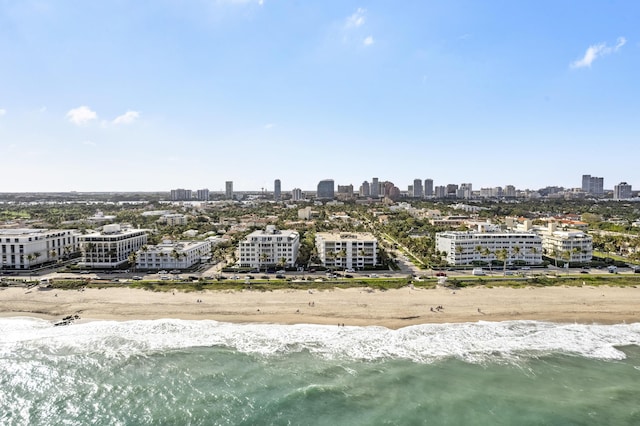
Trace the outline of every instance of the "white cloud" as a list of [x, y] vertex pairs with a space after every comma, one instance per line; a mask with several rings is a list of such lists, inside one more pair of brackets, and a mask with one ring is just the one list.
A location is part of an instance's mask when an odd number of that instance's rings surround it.
[[134, 122], [135, 120], [139, 118], [139, 112], [135, 111], [127, 111], [126, 113], [117, 117], [113, 120], [113, 124], [130, 124]]
[[0, 109], [0, 116], [2, 116], [6, 115], [7, 111], [6, 109]]
[[88, 107], [86, 106], [81, 106], [74, 109], [69, 110], [66, 115], [70, 122], [79, 126], [84, 125], [88, 123], [92, 120], [97, 119], [97, 114]]
[[607, 46], [605, 42], [589, 46], [586, 51], [582, 58], [571, 63], [571, 68], [577, 68], [590, 67], [593, 62], [598, 58], [609, 54], [613, 52], [616, 52], [626, 44], [626, 37], [619, 37], [616, 42], [616, 45], [613, 47]]
[[269, 123], [265, 125], [264, 128], [267, 129], [271, 129], [275, 127], [275, 124], [271, 123]]
[[374, 40], [372, 36], [368, 36], [363, 40], [363, 44], [366, 46], [372, 45], [374, 42]]
[[358, 8], [354, 14], [347, 18], [346, 24], [346, 28], [356, 28], [362, 26], [365, 22], [365, 17], [366, 9], [360, 8]]
[[83, 145], [92, 146], [96, 146], [96, 143], [92, 141], [88, 140], [82, 142]]

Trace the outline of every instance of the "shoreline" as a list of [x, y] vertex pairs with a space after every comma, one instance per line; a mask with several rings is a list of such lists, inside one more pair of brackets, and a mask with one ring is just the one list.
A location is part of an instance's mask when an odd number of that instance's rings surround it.
[[212, 320], [235, 323], [311, 324], [361, 326], [381, 326], [393, 329], [420, 324], [488, 321], [529, 320], [565, 323], [608, 324], [640, 322], [640, 289], [632, 287], [571, 287], [560, 286], [556, 287], [496, 288], [473, 287], [454, 290], [445, 288], [425, 289], [407, 287], [393, 290], [374, 290], [367, 288], [355, 288], [324, 290], [280, 290], [266, 291], [244, 290], [240, 291], [156, 292], [141, 289], [121, 288], [73, 290], [28, 290], [24, 288], [0, 288], [0, 317], [32, 317], [54, 321], [70, 314], [80, 314], [80, 321], [103, 320], [149, 320], [170, 318], [188, 320]]

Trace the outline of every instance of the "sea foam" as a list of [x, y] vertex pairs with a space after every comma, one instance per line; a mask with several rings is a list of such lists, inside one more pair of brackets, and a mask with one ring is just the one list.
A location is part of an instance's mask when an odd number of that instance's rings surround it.
[[243, 353], [270, 356], [306, 351], [320, 357], [333, 359], [338, 358], [372, 361], [391, 359], [405, 359], [423, 363], [428, 363], [447, 358], [457, 358], [471, 363], [496, 362], [512, 362], [522, 358], [537, 357], [559, 353], [572, 354], [588, 358], [613, 360], [624, 359], [626, 355], [616, 347], [640, 344], [640, 323], [611, 325], [565, 324], [531, 321], [486, 322], [451, 324], [424, 324], [393, 330], [382, 327], [344, 327], [306, 324], [284, 325], [255, 323], [247, 324], [233, 324], [208, 320], [190, 321], [172, 319], [116, 322], [112, 321], [97, 321], [55, 328], [49, 321], [27, 318], [0, 318], [0, 356], [7, 357], [25, 350], [39, 350], [45, 353], [78, 355], [96, 353], [112, 358], [124, 358], [132, 356], [145, 356], [149, 353], [198, 347], [226, 347]]

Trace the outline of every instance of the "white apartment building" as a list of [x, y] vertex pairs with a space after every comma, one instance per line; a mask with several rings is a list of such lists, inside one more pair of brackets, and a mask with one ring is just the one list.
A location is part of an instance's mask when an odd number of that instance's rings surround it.
[[322, 232], [316, 234], [315, 242], [319, 258], [326, 267], [345, 269], [361, 269], [368, 266], [373, 266], [377, 265], [377, 257], [378, 253], [377, 244], [377, 240], [371, 233], [328, 233]]
[[580, 230], [558, 230], [556, 223], [551, 222], [547, 228], [539, 228], [534, 230], [542, 239], [543, 252], [546, 256], [574, 263], [586, 263], [592, 261], [593, 251], [593, 240], [591, 236]]
[[168, 226], [185, 225], [187, 224], [187, 217], [182, 214], [173, 213], [171, 214], [165, 214], [161, 216], [158, 220], [158, 222], [168, 225]]
[[161, 244], [144, 246], [136, 252], [136, 269], [154, 269], [158, 270], [169, 269], [186, 269], [201, 262], [203, 258], [208, 258], [211, 253], [211, 245], [210, 241], [179, 241], [175, 242], [168, 240], [164, 240]]
[[0, 268], [5, 269], [28, 269], [44, 263], [56, 261], [78, 251], [76, 231], [68, 230], [22, 229], [0, 229]]
[[488, 263], [499, 260], [497, 254], [503, 249], [507, 252], [506, 264], [522, 263], [529, 265], [542, 264], [542, 241], [541, 237], [532, 232], [507, 232], [449, 231], [436, 234], [436, 249], [440, 252], [446, 252], [446, 262], [451, 265], [464, 265]]
[[265, 230], [254, 231], [245, 237], [239, 244], [239, 266], [244, 267], [259, 268], [273, 266], [294, 266], [297, 259], [300, 242], [300, 238], [298, 232], [291, 230], [279, 230], [273, 225], [267, 225]]
[[78, 241], [82, 254], [82, 258], [78, 265], [82, 267], [93, 268], [114, 268], [127, 262], [130, 254], [135, 252], [147, 243], [147, 237], [146, 230], [121, 228], [120, 224], [113, 224], [109, 225], [105, 225], [102, 230], [83, 235], [78, 235]]

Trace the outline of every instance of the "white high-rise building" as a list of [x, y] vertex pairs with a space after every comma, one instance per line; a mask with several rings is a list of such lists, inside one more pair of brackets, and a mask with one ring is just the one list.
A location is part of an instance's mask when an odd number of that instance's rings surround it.
[[292, 201], [300, 201], [304, 199], [304, 195], [301, 189], [299, 188], [294, 188], [292, 191]]
[[621, 200], [628, 199], [632, 198], [632, 186], [626, 183], [627, 182], [622, 182], [617, 185], [614, 186], [614, 190], [613, 199], [616, 200]]

